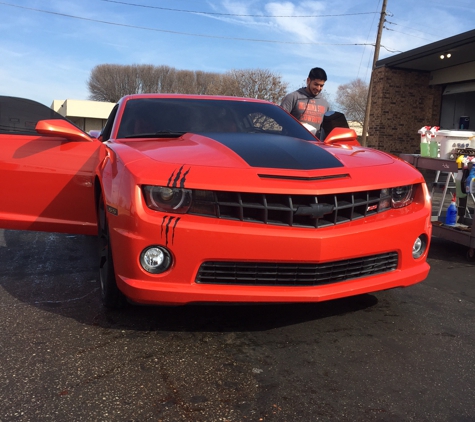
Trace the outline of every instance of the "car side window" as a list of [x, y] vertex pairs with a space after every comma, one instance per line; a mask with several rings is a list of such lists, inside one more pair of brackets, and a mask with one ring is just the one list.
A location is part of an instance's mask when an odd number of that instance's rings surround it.
[[64, 117], [45, 105], [32, 100], [22, 98], [6, 96], [0, 96], [0, 134], [36, 135], [37, 133], [35, 128], [38, 121], [43, 120], [58, 119], [70, 121]]

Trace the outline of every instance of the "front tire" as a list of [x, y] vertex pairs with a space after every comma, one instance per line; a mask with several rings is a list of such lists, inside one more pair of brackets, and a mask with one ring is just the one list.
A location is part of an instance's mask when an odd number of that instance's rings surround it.
[[98, 224], [99, 246], [99, 277], [102, 303], [106, 308], [113, 309], [123, 309], [127, 304], [127, 299], [117, 286], [114, 268], [109, 232], [109, 228], [102, 195], [99, 199], [98, 208]]

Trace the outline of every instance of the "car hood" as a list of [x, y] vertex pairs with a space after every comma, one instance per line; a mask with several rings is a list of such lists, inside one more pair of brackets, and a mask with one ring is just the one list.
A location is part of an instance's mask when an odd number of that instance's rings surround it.
[[[163, 139], [122, 141], [121, 143], [133, 149], [152, 160], [162, 162], [211, 167], [256, 168], [299, 170], [310, 170], [381, 165], [393, 163], [394, 158], [382, 152], [362, 147], [330, 146], [320, 142], [311, 142], [295, 138], [278, 135], [258, 134], [239, 134], [217, 133], [215, 134], [187, 134], [175, 139]], [[131, 157], [138, 157], [131, 153]]]
[[245, 189], [249, 191], [278, 191], [285, 189], [303, 193], [310, 192], [316, 188], [343, 191], [356, 188], [361, 189], [416, 183], [423, 180], [421, 174], [411, 166], [396, 157], [380, 151], [358, 146], [328, 145], [321, 142], [310, 142], [295, 138], [277, 135], [255, 134], [186, 134], [178, 138], [121, 140], [112, 143], [111, 147], [137, 179], [137, 183], [150, 184], [178, 184], [182, 186], [216, 189], [223, 184], [230, 189]]

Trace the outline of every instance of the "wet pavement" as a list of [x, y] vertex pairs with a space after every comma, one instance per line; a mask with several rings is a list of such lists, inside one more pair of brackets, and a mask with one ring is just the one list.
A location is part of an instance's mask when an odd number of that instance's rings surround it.
[[466, 248], [434, 237], [430, 254], [431, 271], [427, 280], [415, 286], [318, 304], [157, 307], [135, 306], [122, 311], [107, 311], [101, 306], [96, 278], [95, 238], [90, 237], [0, 230], [0, 421], [368, 421], [475, 421], [475, 264], [466, 260]]

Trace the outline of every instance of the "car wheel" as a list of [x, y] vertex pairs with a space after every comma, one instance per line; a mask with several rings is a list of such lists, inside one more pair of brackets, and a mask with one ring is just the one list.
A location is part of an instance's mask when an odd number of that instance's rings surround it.
[[102, 197], [100, 196], [98, 208], [98, 224], [99, 246], [99, 278], [102, 302], [105, 307], [111, 309], [120, 309], [125, 307], [127, 303], [126, 297], [117, 287], [113, 262], [109, 232], [109, 228], [105, 211], [104, 202]]

